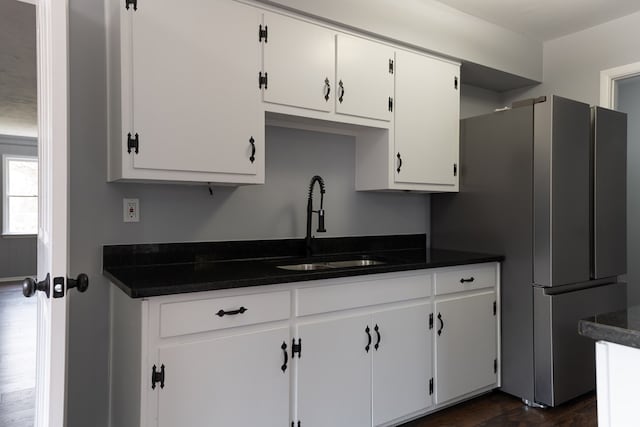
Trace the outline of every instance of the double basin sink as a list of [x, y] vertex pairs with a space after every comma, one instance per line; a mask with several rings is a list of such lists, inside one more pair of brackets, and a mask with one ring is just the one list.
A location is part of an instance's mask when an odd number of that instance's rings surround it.
[[282, 265], [278, 265], [277, 268], [285, 270], [296, 271], [307, 271], [322, 270], [342, 268], [363, 267], [386, 264], [387, 262], [366, 257], [361, 257], [352, 259], [333, 261], [320, 261], [296, 263]]

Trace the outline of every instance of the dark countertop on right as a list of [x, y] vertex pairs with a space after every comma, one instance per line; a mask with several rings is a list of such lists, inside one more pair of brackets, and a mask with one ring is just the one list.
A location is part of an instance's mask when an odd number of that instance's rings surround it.
[[601, 340], [640, 349], [640, 305], [630, 307], [625, 310], [596, 315], [579, 321], [578, 330], [580, 335], [597, 340]]

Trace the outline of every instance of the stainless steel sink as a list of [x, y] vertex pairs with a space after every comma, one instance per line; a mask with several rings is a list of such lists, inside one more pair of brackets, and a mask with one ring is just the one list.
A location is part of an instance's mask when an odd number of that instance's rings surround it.
[[277, 266], [277, 268], [286, 270], [299, 271], [309, 271], [327, 269], [333, 268], [327, 263], [300, 263], [302, 264], [297, 264], [285, 265]]
[[334, 268], [361, 267], [367, 266], [371, 266], [385, 264], [385, 262], [371, 259], [356, 259], [352, 260], [329, 262], [327, 264]]
[[277, 268], [295, 271], [308, 271], [338, 268], [361, 267], [385, 264], [384, 261], [369, 259], [354, 259], [352, 260], [337, 261], [325, 262], [303, 263], [277, 266]]

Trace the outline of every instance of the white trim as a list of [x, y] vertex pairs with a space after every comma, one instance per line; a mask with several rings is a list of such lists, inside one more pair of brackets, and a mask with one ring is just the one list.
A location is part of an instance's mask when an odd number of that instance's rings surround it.
[[615, 107], [615, 99], [616, 95], [615, 88], [615, 81], [640, 75], [640, 62], [629, 64], [600, 71], [600, 106], [605, 108], [614, 109]]

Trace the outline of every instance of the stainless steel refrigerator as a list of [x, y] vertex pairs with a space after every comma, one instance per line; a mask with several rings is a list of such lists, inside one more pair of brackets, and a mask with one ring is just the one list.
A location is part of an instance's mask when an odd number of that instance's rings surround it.
[[577, 334], [577, 323], [581, 318], [626, 307], [626, 284], [617, 282], [617, 276], [626, 273], [626, 115], [556, 96], [518, 101], [510, 109], [461, 121], [460, 171], [460, 192], [456, 194], [438, 194], [431, 197], [431, 247], [457, 249], [504, 254], [501, 277], [502, 351], [502, 390], [521, 398], [529, 405], [556, 406], [595, 388], [595, 363], [593, 342]]

